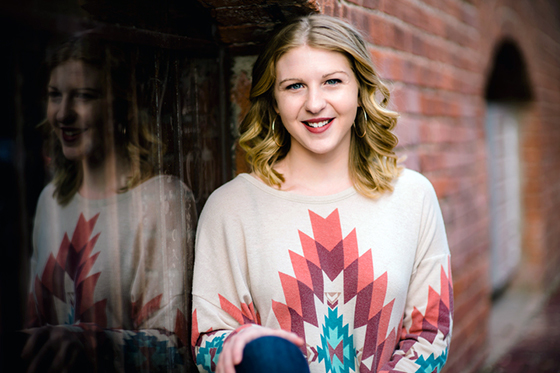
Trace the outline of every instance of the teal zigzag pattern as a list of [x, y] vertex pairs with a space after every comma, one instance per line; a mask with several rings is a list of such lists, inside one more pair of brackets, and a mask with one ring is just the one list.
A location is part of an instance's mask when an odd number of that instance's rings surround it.
[[122, 347], [125, 359], [125, 371], [136, 371], [140, 370], [144, 371], [142, 367], [154, 372], [167, 371], [169, 367], [183, 366], [183, 360], [176, 346], [170, 346], [167, 340], [160, 340], [155, 336], [140, 332], [134, 333], [125, 332], [125, 338], [123, 338], [124, 345]]
[[341, 373], [348, 373], [355, 370], [355, 362], [354, 358], [356, 353], [353, 341], [352, 335], [348, 335], [349, 328], [348, 324], [344, 326], [342, 315], [338, 318], [338, 308], [328, 309], [328, 315], [325, 315], [325, 321], [321, 336], [321, 345], [318, 349], [319, 362], [325, 360], [326, 372]]
[[222, 350], [224, 341], [227, 334], [222, 334], [205, 343], [203, 347], [200, 347], [198, 353], [196, 357], [196, 361], [197, 365], [202, 365], [206, 371], [211, 372], [213, 371], [212, 367], [212, 363], [214, 363], [214, 367], [217, 365], [219, 356]]
[[447, 348], [440, 356], [436, 358], [432, 353], [426, 361], [422, 355], [414, 362], [421, 367], [415, 373], [427, 373], [440, 372], [446, 362], [448, 354]]

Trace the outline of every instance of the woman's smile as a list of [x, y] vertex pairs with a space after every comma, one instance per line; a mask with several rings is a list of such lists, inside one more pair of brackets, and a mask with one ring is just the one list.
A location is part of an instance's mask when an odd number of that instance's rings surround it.
[[321, 133], [327, 130], [330, 126], [330, 125], [334, 120], [334, 118], [326, 119], [322, 118], [319, 118], [315, 119], [310, 119], [305, 121], [301, 121], [306, 125], [307, 130], [308, 130], [313, 133]]
[[62, 134], [62, 138], [64, 142], [71, 143], [75, 142], [79, 139], [82, 134], [89, 130], [89, 128], [78, 128], [74, 127], [60, 126], [59, 128]]

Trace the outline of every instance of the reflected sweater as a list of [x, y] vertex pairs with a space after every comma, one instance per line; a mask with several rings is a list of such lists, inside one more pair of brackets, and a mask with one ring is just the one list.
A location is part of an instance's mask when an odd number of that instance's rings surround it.
[[352, 188], [330, 196], [306, 196], [277, 190], [244, 173], [213, 193], [202, 212], [197, 231], [193, 288], [193, 329], [192, 342], [195, 359], [200, 371], [214, 371], [223, 345], [228, 337], [242, 328], [258, 325], [292, 331], [305, 340], [304, 352], [312, 372], [439, 372], [446, 361], [451, 334], [453, 305], [449, 251], [442, 217], [435, 192], [428, 180], [416, 172], [405, 169], [394, 183], [394, 191], [375, 199], [365, 198]]
[[63, 325], [76, 332], [85, 343], [87, 334], [98, 342], [96, 361], [98, 371], [182, 371], [190, 364], [189, 329], [191, 273], [193, 257], [192, 253], [196, 215], [192, 194], [182, 182], [172, 176], [157, 176], [124, 193], [106, 199], [90, 200], [83, 198], [77, 193], [66, 206], [60, 206], [53, 196], [54, 184], [47, 185], [39, 198], [33, 233], [33, 248], [27, 327], [39, 327], [45, 325]]

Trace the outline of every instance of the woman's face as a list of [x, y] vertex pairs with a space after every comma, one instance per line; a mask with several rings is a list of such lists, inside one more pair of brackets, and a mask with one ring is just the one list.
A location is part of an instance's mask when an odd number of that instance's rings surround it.
[[52, 70], [48, 87], [47, 119], [52, 126], [62, 146], [64, 155], [68, 160], [80, 161], [95, 156], [103, 156], [95, 152], [103, 152], [102, 146], [105, 123], [107, 116], [107, 102], [102, 83], [102, 76], [100, 71], [94, 67], [78, 60], [69, 60], [59, 65]]
[[276, 101], [276, 110], [282, 120], [283, 124], [291, 136], [291, 147], [290, 151], [305, 152], [313, 156], [347, 156], [349, 152], [351, 133], [351, 128], [356, 116], [358, 105], [358, 83], [347, 58], [340, 53], [304, 45], [290, 50], [279, 59], [276, 66], [276, 80], [274, 94]]

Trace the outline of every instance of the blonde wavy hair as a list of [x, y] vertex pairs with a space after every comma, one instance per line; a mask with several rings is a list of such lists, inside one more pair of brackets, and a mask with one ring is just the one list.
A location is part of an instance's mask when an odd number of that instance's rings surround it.
[[393, 190], [392, 182], [400, 174], [401, 168], [397, 164], [397, 158], [394, 149], [398, 142], [397, 136], [392, 133], [397, 121], [398, 113], [387, 109], [390, 96], [389, 89], [378, 76], [363, 38], [355, 28], [339, 19], [324, 15], [314, 14], [299, 18], [282, 28], [269, 42], [254, 64], [252, 74], [252, 86], [250, 94], [251, 106], [246, 116], [240, 125], [240, 145], [246, 152], [246, 157], [254, 173], [269, 185], [279, 187], [284, 180], [283, 176], [273, 168], [275, 164], [286, 156], [290, 148], [290, 135], [280, 123], [280, 119], [275, 110], [274, 86], [276, 79], [275, 65], [283, 55], [293, 48], [304, 45], [341, 53], [346, 56], [359, 84], [358, 100], [360, 105], [355, 120], [351, 137], [349, 169], [351, 179], [356, 190], [366, 197], [375, 198], [384, 192]]
[[[152, 177], [156, 171], [153, 160], [158, 149], [162, 146], [150, 129], [154, 119], [145, 106], [138, 103], [136, 82], [134, 68], [136, 64], [134, 52], [126, 46], [108, 42], [97, 36], [87, 34], [79, 37], [71, 38], [51, 51], [46, 60], [49, 74], [58, 66], [68, 61], [81, 61], [101, 71], [104, 88], [109, 99], [109, 114], [107, 125], [113, 127], [112, 140], [117, 150], [130, 163], [131, 173], [126, 184], [118, 193], [124, 193]], [[68, 160], [64, 156], [60, 142], [48, 121], [44, 120], [40, 125], [48, 134], [47, 145], [51, 159], [51, 166], [53, 170], [54, 196], [60, 205], [67, 205], [80, 188], [83, 178], [82, 162]]]

